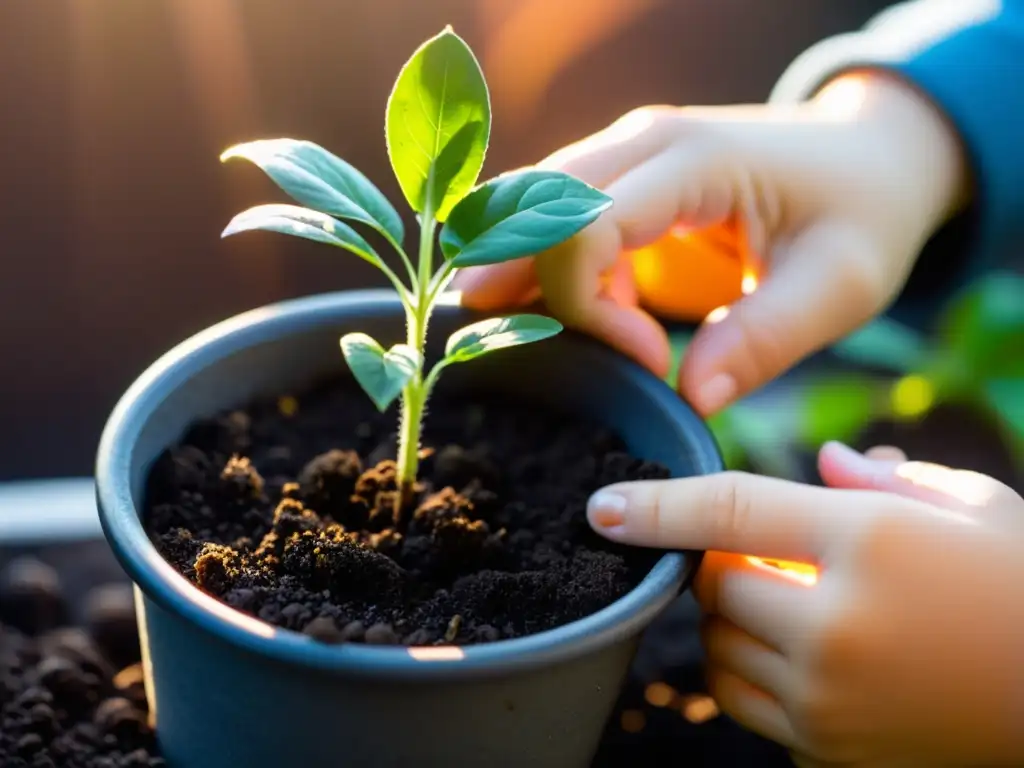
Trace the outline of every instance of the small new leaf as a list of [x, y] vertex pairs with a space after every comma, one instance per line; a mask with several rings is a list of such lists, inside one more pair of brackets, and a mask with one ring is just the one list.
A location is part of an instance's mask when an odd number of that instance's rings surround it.
[[471, 324], [453, 333], [447, 341], [445, 353], [445, 363], [469, 361], [495, 350], [518, 346], [546, 339], [556, 335], [563, 330], [563, 326], [554, 319], [538, 315], [524, 314], [486, 320]]
[[595, 221], [612, 203], [611, 198], [582, 181], [561, 172], [529, 170], [499, 176], [481, 185], [460, 201], [452, 211], [440, 235], [440, 245], [445, 256], [456, 267], [488, 265], [539, 253], [568, 239]]
[[241, 232], [257, 230], [277, 232], [332, 245], [346, 249], [379, 268], [382, 263], [379, 256], [368, 242], [349, 226], [323, 213], [287, 204], [267, 204], [251, 208], [235, 216], [223, 231], [222, 237], [227, 237]]
[[234, 158], [244, 158], [258, 166], [286, 193], [303, 206], [342, 218], [362, 222], [389, 236], [398, 244], [403, 240], [404, 228], [399, 215], [381, 192], [357, 169], [313, 142], [283, 138], [243, 143], [230, 148], [221, 155], [222, 162]]
[[401, 188], [411, 207], [419, 214], [427, 210], [438, 221], [444, 221], [452, 208], [475, 184], [483, 164], [490, 133], [491, 117], [489, 96], [484, 76], [474, 55], [465, 42], [448, 27], [419, 47], [402, 69], [389, 98], [386, 115], [386, 140], [391, 163]]
[[342, 337], [340, 343], [343, 355], [355, 378], [382, 413], [395, 400], [420, 368], [422, 361], [420, 353], [412, 347], [404, 344], [396, 344], [387, 351], [371, 337], [362, 333], [351, 333]]

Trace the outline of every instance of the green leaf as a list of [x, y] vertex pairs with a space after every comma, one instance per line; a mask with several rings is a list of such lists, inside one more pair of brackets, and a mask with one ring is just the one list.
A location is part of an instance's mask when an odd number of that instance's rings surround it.
[[404, 230], [401, 218], [383, 194], [357, 169], [315, 143], [290, 139], [272, 139], [240, 144], [230, 148], [221, 155], [222, 162], [234, 158], [244, 158], [256, 164], [285, 192], [303, 206], [342, 218], [362, 222], [389, 236], [398, 244], [403, 240]]
[[465, 327], [453, 333], [447, 341], [445, 352], [445, 363], [465, 362], [496, 350], [537, 342], [554, 336], [563, 330], [563, 326], [556, 320], [541, 315], [524, 314], [484, 320]]
[[380, 269], [383, 263], [370, 244], [349, 226], [323, 213], [287, 204], [267, 204], [251, 208], [235, 216], [223, 231], [222, 237], [227, 237], [241, 232], [259, 230], [276, 232], [341, 247], [354, 253]]
[[884, 384], [871, 377], [844, 374], [831, 377], [818, 379], [801, 386], [799, 396], [801, 412], [798, 438], [804, 445], [815, 448], [830, 440], [853, 441], [865, 427], [883, 413], [882, 403], [884, 399]]
[[568, 239], [596, 220], [612, 203], [611, 197], [567, 174], [553, 171], [527, 170], [499, 176], [476, 188], [455, 207], [440, 235], [440, 245], [445, 256], [457, 267], [492, 264], [542, 252]]
[[1024, 277], [1006, 272], [999, 271], [985, 275], [974, 282], [952, 303], [944, 314], [940, 336], [945, 345], [957, 359], [960, 369], [976, 381], [1012, 375], [1021, 369], [1020, 351], [1024, 346]]
[[668, 385], [674, 388], [676, 387], [681, 366], [686, 349], [692, 341], [693, 334], [688, 332], [675, 332], [669, 334], [670, 362], [670, 368], [665, 380]]
[[383, 347], [368, 335], [361, 333], [350, 333], [341, 338], [340, 343], [343, 354], [355, 378], [382, 413], [397, 398], [422, 365], [422, 357], [417, 350], [407, 344], [398, 344], [385, 351]]
[[718, 441], [727, 469], [745, 469], [768, 475], [796, 480], [803, 480], [793, 443], [792, 414], [773, 405], [763, 405], [747, 402], [735, 404], [711, 417], [708, 423]]
[[924, 368], [931, 354], [926, 339], [906, 326], [885, 318], [879, 318], [851, 334], [834, 345], [831, 349], [837, 356], [854, 363], [901, 373], [906, 373]]
[[1024, 440], [1024, 378], [1001, 379], [988, 382], [985, 391], [985, 396], [990, 406], [1017, 440]]
[[730, 470], [738, 470], [747, 469], [748, 461], [745, 450], [736, 435], [736, 431], [730, 409], [726, 409], [715, 414], [707, 419], [707, 426], [711, 431], [719, 448], [726, 468]]
[[411, 207], [418, 213], [428, 210], [437, 221], [444, 221], [453, 207], [475, 184], [483, 164], [490, 133], [491, 117], [489, 95], [482, 71], [470, 48], [449, 26], [419, 47], [402, 69], [389, 98], [386, 116], [386, 140], [391, 163], [402, 190]]

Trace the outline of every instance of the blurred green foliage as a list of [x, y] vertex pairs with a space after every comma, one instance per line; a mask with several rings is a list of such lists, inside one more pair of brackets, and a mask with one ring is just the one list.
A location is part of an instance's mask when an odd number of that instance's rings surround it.
[[[885, 317], [876, 320], [831, 347], [834, 355], [851, 366], [814, 372], [800, 380], [794, 380], [785, 399], [743, 400], [711, 418], [709, 423], [728, 467], [803, 480], [800, 457], [812, 452], [829, 439], [852, 443], [869, 424], [880, 421], [910, 422], [926, 418], [933, 409], [942, 404], [965, 405], [998, 426], [1018, 461], [1024, 464], [1024, 277], [1012, 273], [992, 272], [978, 279], [952, 300], [942, 313], [935, 334], [927, 336]], [[672, 334], [673, 364], [669, 382], [675, 385], [679, 363], [691, 334]]]
[[836, 417], [829, 409], [846, 408], [857, 414], [843, 420], [847, 433], [855, 433], [875, 420], [912, 421], [924, 418], [937, 406], [948, 403], [966, 406], [997, 425], [1019, 460], [1024, 462], [1024, 276], [999, 271], [979, 278], [951, 301], [939, 319], [936, 332], [931, 338], [886, 319], [877, 320], [833, 346], [833, 352], [840, 358], [867, 368], [871, 373], [844, 374], [825, 399], [817, 390], [829, 386], [823, 382], [813, 385], [804, 401], [804, 423], [807, 439], [826, 433]]

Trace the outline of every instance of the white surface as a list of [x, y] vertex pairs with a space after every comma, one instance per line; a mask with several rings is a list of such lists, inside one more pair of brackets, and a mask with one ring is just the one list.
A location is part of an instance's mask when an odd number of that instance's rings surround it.
[[19, 543], [50, 543], [102, 536], [95, 499], [93, 478], [61, 478], [57, 479], [6, 483], [0, 483], [0, 545]]

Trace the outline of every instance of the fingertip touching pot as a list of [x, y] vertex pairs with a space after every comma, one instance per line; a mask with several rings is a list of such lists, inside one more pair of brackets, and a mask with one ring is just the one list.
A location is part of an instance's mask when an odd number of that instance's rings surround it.
[[[399, 301], [388, 291], [356, 291], [293, 300], [248, 312], [199, 333], [160, 358], [127, 391], [110, 417], [100, 442], [96, 473], [98, 502], [105, 536], [135, 584], [147, 690], [164, 756], [171, 768], [326, 766], [585, 766], [591, 760], [644, 628], [693, 580], [701, 553], [665, 553], [636, 588], [598, 613], [539, 634], [467, 647], [418, 648], [322, 644], [301, 634], [279, 629], [232, 609], [197, 589], [162, 557], [148, 537], [141, 519], [147, 475], [158, 455], [179, 440], [192, 422], [257, 396], [292, 391], [344, 367], [337, 348], [340, 334], [361, 330], [384, 342], [403, 339], [405, 318]], [[565, 335], [473, 362], [447, 374], [441, 386], [532, 401], [596, 421], [618, 433], [635, 456], [664, 463], [676, 477], [720, 471], [721, 459], [710, 432], [696, 414], [656, 377], [588, 338]], [[455, 306], [440, 306], [431, 321], [434, 342], [461, 326], [469, 313]]]

